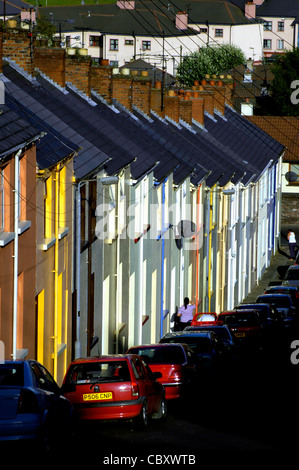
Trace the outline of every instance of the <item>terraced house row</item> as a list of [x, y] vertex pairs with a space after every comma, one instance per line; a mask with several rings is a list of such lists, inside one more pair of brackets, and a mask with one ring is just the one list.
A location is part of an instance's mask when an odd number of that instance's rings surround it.
[[114, 74], [111, 65], [92, 65], [90, 57], [68, 56], [62, 48], [38, 47], [34, 37], [21, 29], [8, 29], [1, 34], [1, 79], [5, 88], [5, 104], [0, 107], [1, 219], [0, 250], [1, 269], [0, 288], [0, 337], [7, 357], [36, 357], [61, 381], [67, 365], [73, 356], [125, 351], [135, 343], [157, 341], [172, 325], [172, 316], [187, 294], [196, 304], [198, 311], [221, 311], [241, 301], [258, 281], [277, 248], [280, 230], [281, 169], [284, 147], [231, 108], [232, 83], [230, 78], [194, 85], [192, 90], [163, 94], [158, 83], [153, 85], [146, 75]]

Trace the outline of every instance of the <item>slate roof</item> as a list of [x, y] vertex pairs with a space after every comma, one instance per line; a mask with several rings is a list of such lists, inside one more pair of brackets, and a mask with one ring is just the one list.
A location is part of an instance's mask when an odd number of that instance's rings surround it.
[[71, 90], [65, 91], [57, 88], [40, 75], [36, 81], [29, 81], [10, 66], [6, 65], [3, 72], [9, 80], [6, 85], [7, 96], [16, 100], [29, 111], [29, 115], [38, 117], [41, 128], [55, 131], [73, 144], [67, 144], [71, 149], [82, 148], [74, 158], [74, 170], [76, 178], [80, 179], [96, 175], [101, 168], [105, 169], [108, 175], [115, 175], [124, 167], [130, 164], [132, 178], [136, 181], [152, 170], [156, 179], [159, 183], [172, 172], [175, 184], [180, 184], [188, 175], [196, 186], [206, 178], [207, 186], [212, 186], [218, 182], [222, 187], [231, 181], [235, 183], [241, 182], [246, 185], [250, 181], [256, 181], [269, 163], [277, 161], [284, 147], [258, 127], [226, 106], [224, 118], [215, 113], [214, 118], [205, 112], [205, 130], [195, 126], [177, 125], [168, 120], [162, 120], [154, 116], [150, 120], [137, 111], [130, 113], [115, 102], [115, 106], [107, 106], [94, 93], [92, 102], [88, 102]]
[[101, 32], [105, 34], [126, 35], [132, 35], [133, 31], [136, 35], [149, 36], [162, 36], [163, 31], [166, 37], [175, 36], [183, 36], [197, 34], [192, 28], [181, 31], [175, 27], [175, 16], [178, 11], [189, 11], [189, 24], [205, 23], [207, 20], [212, 24], [232, 25], [237, 24], [249, 24], [250, 22], [245, 16], [243, 10], [227, 1], [218, 0], [216, 3], [210, 0], [177, 0], [173, 3], [169, 0], [135, 0], [135, 9], [129, 10], [121, 9], [115, 4], [43, 7], [38, 8], [39, 14], [53, 20], [58, 28], [59, 23], [63, 32], [77, 31], [81, 29]]
[[283, 157], [283, 161], [289, 163], [299, 163], [299, 117], [267, 116], [247, 116], [248, 121], [249, 121], [262, 129], [279, 142], [285, 147], [285, 152]]
[[49, 168], [71, 155], [80, 150], [80, 148], [67, 139], [61, 134], [54, 129], [45, 121], [24, 106], [11, 95], [7, 95], [7, 106], [15, 112], [21, 117], [29, 122], [38, 130], [42, 133], [46, 133], [41, 140], [37, 141], [37, 164], [40, 169], [44, 169]]
[[[265, 17], [277, 17], [275, 16], [282, 17], [299, 17], [299, 5], [297, 1], [291, 0], [264, 0], [263, 5], [257, 5], [256, 12], [258, 16]], [[247, 0], [229, 0], [233, 5], [237, 5], [240, 8], [244, 10], [244, 6]], [[211, 0], [216, 1], [218, 0]]]
[[39, 138], [41, 136], [41, 132], [31, 125], [31, 123], [27, 120], [20, 118], [18, 114], [13, 111], [6, 105], [0, 105], [0, 159], [3, 159], [7, 156], [23, 147]]
[[[23, 10], [28, 10], [31, 6], [33, 9], [33, 5], [22, 0], [6, 0], [5, 3], [5, 11], [7, 16], [10, 16], [19, 14]], [[0, 0], [0, 16], [4, 16], [4, 0]]]

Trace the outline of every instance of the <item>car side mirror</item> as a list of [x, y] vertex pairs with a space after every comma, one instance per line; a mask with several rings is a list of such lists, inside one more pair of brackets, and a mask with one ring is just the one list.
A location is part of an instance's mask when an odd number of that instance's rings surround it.
[[153, 372], [153, 375], [154, 379], [162, 378], [162, 373], [160, 372]]
[[60, 387], [60, 392], [63, 396], [66, 393], [76, 392], [76, 385], [73, 383], [66, 383], [68, 384], [63, 384], [61, 388]]

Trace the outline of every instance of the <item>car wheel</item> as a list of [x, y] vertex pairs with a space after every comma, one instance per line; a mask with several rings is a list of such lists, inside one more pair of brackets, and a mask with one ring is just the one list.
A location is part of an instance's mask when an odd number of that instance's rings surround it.
[[166, 397], [162, 397], [160, 404], [160, 406], [158, 412], [153, 415], [153, 419], [156, 419], [162, 421], [162, 422], [166, 420], [167, 416], [167, 402], [165, 398]]
[[147, 428], [148, 424], [148, 416], [147, 403], [148, 402], [144, 401], [140, 412], [138, 416], [134, 419], [134, 427], [138, 430], [144, 430]]

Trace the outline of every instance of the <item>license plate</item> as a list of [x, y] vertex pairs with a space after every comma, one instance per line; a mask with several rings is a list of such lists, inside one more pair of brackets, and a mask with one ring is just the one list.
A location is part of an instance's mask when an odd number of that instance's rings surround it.
[[235, 336], [238, 337], [245, 337], [245, 333], [235, 333]]
[[83, 394], [83, 401], [92, 401], [107, 400], [111, 400], [112, 398], [112, 392], [101, 392], [97, 393]]

